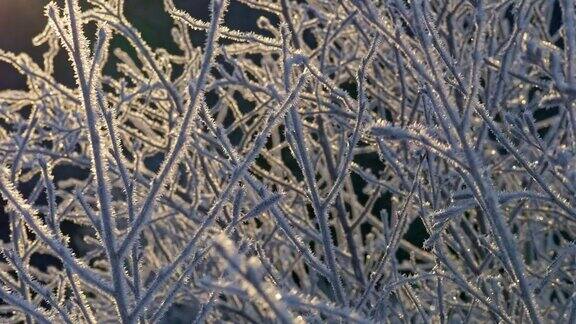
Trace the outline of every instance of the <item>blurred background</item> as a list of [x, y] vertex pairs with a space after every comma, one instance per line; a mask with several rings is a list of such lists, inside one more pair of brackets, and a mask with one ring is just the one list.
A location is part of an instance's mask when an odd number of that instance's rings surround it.
[[[47, 19], [44, 15], [44, 7], [51, 1], [45, 0], [0, 0], [0, 49], [16, 53], [25, 52], [32, 56], [36, 62], [42, 63], [42, 54], [48, 46], [35, 47], [32, 43], [32, 38], [41, 32], [46, 24]], [[170, 29], [173, 23], [171, 19], [165, 12], [162, 0], [125, 0], [125, 13], [130, 22], [138, 29], [150, 46], [166, 48], [170, 52], [177, 52], [178, 50], [170, 35]], [[256, 22], [259, 17], [264, 15], [270, 19], [273, 24], [277, 24], [278, 20], [262, 11], [256, 10], [232, 0], [225, 17], [225, 23], [229, 28], [245, 31], [251, 31], [257, 28]], [[209, 6], [210, 0], [173, 0], [176, 7], [186, 11], [194, 17], [209, 22]], [[0, 90], [9, 88], [14, 89], [25, 87], [25, 82], [23, 77], [7, 64], [0, 62]], [[70, 67], [66, 53], [63, 49], [58, 55], [55, 66], [55, 75], [57, 80], [71, 86], [74, 85], [73, 71]], [[115, 37], [111, 47], [120, 47], [129, 53], [133, 52], [122, 38]], [[203, 45], [204, 32], [194, 32], [190, 33], [195, 46]], [[90, 26], [86, 30], [87, 37], [92, 38], [96, 29]], [[59, 7], [63, 8], [64, 0], [57, 0]], [[79, 2], [85, 7], [87, 2], [82, 0]]]

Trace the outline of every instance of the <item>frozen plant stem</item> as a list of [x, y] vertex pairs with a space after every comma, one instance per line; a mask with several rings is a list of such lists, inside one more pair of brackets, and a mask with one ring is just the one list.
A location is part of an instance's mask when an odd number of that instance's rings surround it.
[[75, 70], [76, 80], [80, 89], [91, 146], [93, 169], [96, 176], [99, 206], [101, 211], [102, 231], [107, 254], [110, 263], [111, 273], [114, 289], [114, 298], [116, 302], [120, 319], [123, 323], [127, 323], [129, 311], [129, 306], [125, 290], [124, 271], [121, 259], [116, 251], [115, 222], [110, 201], [110, 196], [106, 174], [106, 163], [102, 154], [102, 140], [100, 136], [98, 118], [94, 110], [95, 98], [95, 91], [89, 85], [85, 68], [89, 66], [86, 41], [83, 34], [83, 24], [81, 18], [78, 14], [80, 13], [76, 0], [66, 0], [72, 44], [73, 48], [69, 48]]
[[134, 242], [140, 232], [152, 209], [153, 204], [164, 188], [166, 179], [170, 179], [176, 165], [182, 154], [186, 150], [189, 137], [191, 124], [197, 113], [198, 107], [203, 100], [203, 94], [206, 81], [214, 56], [219, 35], [220, 22], [227, 5], [227, 0], [213, 0], [211, 4], [211, 8], [212, 15], [210, 27], [207, 38], [201, 69], [199, 74], [196, 78], [195, 82], [190, 84], [189, 89], [190, 97], [187, 110], [184, 115], [178, 131], [178, 135], [156, 178], [152, 181], [150, 191], [133, 223], [131, 225], [130, 230], [119, 249], [119, 254], [123, 255]]

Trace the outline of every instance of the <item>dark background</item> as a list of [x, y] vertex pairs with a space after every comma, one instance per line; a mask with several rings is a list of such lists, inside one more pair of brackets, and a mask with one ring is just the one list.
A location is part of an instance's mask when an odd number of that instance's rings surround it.
[[[47, 19], [44, 15], [44, 6], [50, 1], [44, 0], [0, 0], [0, 49], [17, 53], [26, 52], [38, 63], [42, 63], [42, 54], [48, 46], [35, 47], [32, 43], [32, 38], [41, 32], [46, 24]], [[170, 29], [173, 22], [164, 9], [163, 0], [126, 0], [124, 10], [128, 19], [141, 33], [148, 44], [153, 48], [160, 47], [166, 48], [170, 52], [178, 52], [176, 45], [172, 40]], [[225, 25], [233, 29], [245, 31], [255, 30], [257, 18], [263, 15], [268, 17], [274, 25], [279, 21], [274, 17], [258, 10], [253, 9], [236, 1], [231, 1], [225, 17]], [[186, 11], [192, 16], [209, 22], [209, 6], [210, 0], [173, 0], [176, 7]], [[24, 78], [8, 65], [0, 61], [0, 90], [8, 88], [12, 89], [25, 88]], [[70, 86], [75, 85], [73, 74], [65, 51], [61, 50], [55, 62], [55, 76], [57, 80]], [[196, 31], [191, 31], [191, 35], [194, 45], [201, 46], [205, 37], [204, 32]], [[122, 38], [114, 37], [112, 47], [119, 46], [129, 53], [133, 51]], [[87, 26], [86, 35], [92, 39], [95, 31], [94, 26]], [[63, 8], [64, 0], [57, 0], [59, 7]], [[84, 6], [86, 1], [79, 1]]]

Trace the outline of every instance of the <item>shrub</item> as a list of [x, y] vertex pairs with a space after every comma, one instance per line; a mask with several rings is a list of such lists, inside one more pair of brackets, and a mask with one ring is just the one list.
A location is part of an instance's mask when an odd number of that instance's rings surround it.
[[[163, 2], [174, 23], [171, 35], [179, 51], [150, 47], [124, 15], [124, 0], [90, 0], [81, 8], [77, 0], [46, 6], [47, 26], [33, 41], [48, 48], [40, 65], [27, 55], [0, 51], [0, 60], [9, 63], [27, 78], [27, 89], [0, 91], [1, 147], [0, 193], [5, 202], [11, 238], [2, 245], [0, 311], [6, 320], [31, 322], [134, 323], [187, 321], [296, 322], [576, 322], [575, 272], [576, 198], [575, 178], [576, 20], [573, 1], [391, 0], [298, 1], [232, 0], [265, 13], [258, 21], [258, 30], [247, 32], [225, 27], [226, 0], [212, 0], [210, 22], [196, 19], [167, 0]], [[60, 52], [67, 52], [76, 82], [74, 88], [55, 80], [54, 59]], [[205, 46], [193, 46], [190, 30], [206, 32]], [[45, 268], [33, 260], [40, 256], [54, 260]], [[127, 40], [131, 48], [113, 45], [112, 38]]]

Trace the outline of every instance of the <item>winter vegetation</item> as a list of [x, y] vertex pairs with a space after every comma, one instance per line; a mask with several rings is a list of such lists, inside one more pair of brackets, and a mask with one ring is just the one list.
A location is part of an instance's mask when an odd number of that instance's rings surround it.
[[[404, 323], [576, 323], [576, 17], [574, 0], [229, 0], [262, 12], [255, 31], [242, 31], [227, 26], [227, 0], [211, 0], [209, 20], [179, 9], [172, 0], [162, 0], [173, 24], [171, 36], [179, 50], [151, 47], [126, 16], [124, 0], [63, 0], [46, 5], [47, 27], [31, 41], [47, 49], [40, 63], [27, 54], [0, 50], [0, 61], [12, 65], [26, 80], [26, 89], [0, 89], [0, 194], [4, 203], [0, 215], [9, 235], [1, 245], [0, 280], [0, 321], [14, 323]], [[54, 58], [65, 53], [77, 82], [72, 88], [54, 78]], [[190, 34], [199, 32], [206, 37], [203, 46], [193, 45]], [[113, 39], [123, 39], [129, 47], [114, 46]], [[38, 255], [50, 260], [39, 266]]]

